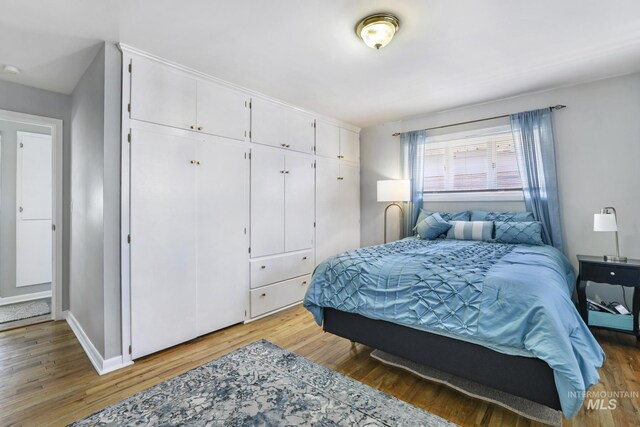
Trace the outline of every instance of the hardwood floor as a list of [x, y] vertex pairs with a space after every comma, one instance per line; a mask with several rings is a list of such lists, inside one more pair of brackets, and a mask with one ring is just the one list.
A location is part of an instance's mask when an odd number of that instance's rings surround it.
[[[0, 332], [0, 425], [22, 425], [26, 426], [65, 425], [156, 384], [223, 355], [258, 339], [263, 338], [327, 367], [367, 384], [463, 426], [522, 426], [539, 425], [497, 406], [467, 397], [444, 386], [428, 382], [398, 369], [385, 366], [369, 358], [370, 348], [360, 345], [352, 348], [349, 341], [323, 332], [313, 321], [311, 315], [299, 305], [278, 314], [244, 325], [233, 326], [136, 361], [134, 365], [104, 376], [98, 376], [68, 326], [65, 322], [51, 322]], [[640, 391], [640, 351], [634, 337], [606, 332], [595, 332], [607, 355], [607, 360], [601, 371], [601, 382], [593, 389], [599, 391]], [[615, 410], [582, 410], [575, 418], [563, 424], [569, 426], [630, 426], [640, 424], [640, 399], [619, 398]]]

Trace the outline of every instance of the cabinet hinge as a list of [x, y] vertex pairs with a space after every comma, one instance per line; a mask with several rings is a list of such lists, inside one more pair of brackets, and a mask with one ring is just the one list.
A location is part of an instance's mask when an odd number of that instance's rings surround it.
[[132, 71], [132, 63], [129, 63], [128, 66], [128, 70], [130, 74]]
[[245, 318], [247, 315], [247, 310], [245, 310]]
[[249, 131], [249, 137], [251, 140], [252, 136], [252, 131]]
[[244, 231], [245, 236], [247, 233], [247, 229], [245, 226]]
[[314, 130], [316, 127], [316, 123], [314, 120], [313, 125]]
[[251, 159], [251, 151], [249, 154], [249, 159]]
[[252, 109], [252, 101], [249, 101], [249, 108]]
[[19, 148], [22, 148], [24, 147], [24, 144], [22, 143], [21, 142], [19, 146], [21, 147]]
[[127, 243], [130, 244], [131, 242], [131, 236], [132, 235], [128, 234], [127, 239]]
[[316, 222], [315, 221], [313, 225], [315, 229], [316, 226]]
[[247, 153], [244, 153], [244, 158], [247, 159]]
[[316, 162], [313, 162], [311, 166], [313, 167], [311, 168], [316, 168]]
[[52, 226], [52, 231], [55, 231], [56, 229], [56, 228], [55, 224], [52, 224], [51, 228]]
[[130, 114], [131, 110], [131, 103], [129, 103], [128, 106], [128, 111]]
[[129, 345], [128, 350], [129, 354], [132, 354], [132, 347], [133, 346]]
[[131, 143], [132, 139], [131, 133], [129, 133], [127, 138], [129, 143]]
[[251, 253], [251, 249], [249, 246], [248, 251], [249, 255]]

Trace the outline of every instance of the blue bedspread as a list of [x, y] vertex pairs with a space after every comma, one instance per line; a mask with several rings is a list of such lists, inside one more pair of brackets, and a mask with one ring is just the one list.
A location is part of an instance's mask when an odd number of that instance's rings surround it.
[[597, 369], [604, 363], [604, 353], [580, 317], [571, 299], [575, 274], [566, 257], [553, 247], [446, 240], [429, 241], [414, 239], [406, 239], [385, 245], [369, 247], [343, 253], [325, 261], [317, 267], [303, 304], [314, 316], [317, 323], [322, 324], [324, 306], [477, 343], [504, 353], [541, 358], [554, 370], [555, 380], [564, 415], [571, 418], [582, 406], [583, 392], [599, 380]]

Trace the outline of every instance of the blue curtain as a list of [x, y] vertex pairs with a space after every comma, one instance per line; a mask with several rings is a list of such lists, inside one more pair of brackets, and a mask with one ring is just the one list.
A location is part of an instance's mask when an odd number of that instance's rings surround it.
[[401, 133], [401, 166], [403, 179], [411, 179], [411, 200], [407, 205], [404, 211], [404, 228], [403, 233], [404, 237], [413, 235], [413, 229], [420, 209], [423, 205], [424, 165], [423, 166], [424, 148], [426, 140], [426, 131], [421, 130]]
[[550, 108], [511, 114], [511, 125], [522, 183], [526, 209], [532, 212], [536, 220], [542, 222], [542, 238], [545, 243], [551, 245], [564, 252], [559, 203], [555, 155], [555, 147]]

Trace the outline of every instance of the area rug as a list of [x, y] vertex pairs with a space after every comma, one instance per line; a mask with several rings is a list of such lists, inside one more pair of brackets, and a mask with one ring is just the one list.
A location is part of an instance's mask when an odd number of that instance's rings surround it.
[[385, 364], [403, 369], [428, 380], [446, 385], [469, 396], [501, 406], [526, 418], [553, 426], [562, 426], [562, 417], [561, 412], [548, 407], [508, 393], [450, 374], [377, 350], [371, 352], [371, 357]]
[[0, 306], [0, 324], [16, 321], [39, 316], [51, 313], [51, 305], [50, 298]]
[[144, 391], [75, 423], [74, 426], [117, 425], [142, 425], [146, 426], [171, 425], [251, 426], [304, 425], [331, 426], [423, 426], [443, 427], [456, 425], [443, 419], [285, 350], [265, 340], [261, 340]]

